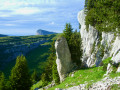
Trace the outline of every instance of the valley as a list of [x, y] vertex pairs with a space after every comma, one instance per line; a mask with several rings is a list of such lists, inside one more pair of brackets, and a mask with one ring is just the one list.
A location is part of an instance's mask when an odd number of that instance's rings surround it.
[[34, 70], [34, 69], [38, 69], [37, 70], [40, 75], [43, 69], [41, 68], [44, 68], [44, 65], [43, 65], [47, 58], [49, 54], [50, 43], [56, 38], [57, 34], [52, 34], [54, 35], [45, 35], [39, 36], [41, 35], [33, 36], [17, 36], [1, 37], [0, 40], [0, 52], [1, 50], [0, 55], [0, 71], [1, 69], [4, 73], [5, 71], [6, 76], [8, 77], [10, 73], [10, 71], [14, 65], [15, 63], [16, 57], [22, 54], [25, 55], [28, 61], [28, 64], [30, 68], [30, 70], [31, 74]]

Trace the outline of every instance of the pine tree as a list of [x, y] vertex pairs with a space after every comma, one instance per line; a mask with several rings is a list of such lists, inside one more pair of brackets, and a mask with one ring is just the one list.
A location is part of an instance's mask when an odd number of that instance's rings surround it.
[[52, 67], [52, 75], [53, 79], [57, 85], [58, 84], [60, 83], [60, 80], [57, 69], [57, 65], [55, 61]]
[[38, 79], [38, 78], [36, 70], [35, 69], [31, 76], [31, 80], [34, 85], [37, 81]]
[[0, 90], [5, 90], [5, 84], [4, 73], [0, 72]]
[[63, 34], [69, 44], [69, 41], [72, 35], [73, 30], [71, 24], [70, 23], [66, 23], [65, 29], [63, 30]]
[[46, 73], [42, 73], [41, 77], [42, 83], [43, 88], [44, 86], [48, 85], [49, 81], [49, 77], [47, 73], [45, 72]]
[[75, 32], [72, 34], [69, 45], [71, 53], [71, 57], [73, 62], [77, 64], [76, 65], [80, 67], [81, 65], [81, 59], [83, 54], [81, 53], [83, 52], [82, 49], [82, 41], [81, 36], [79, 32], [78, 33], [76, 29]]
[[43, 86], [47, 85], [49, 81], [50, 82], [54, 80], [57, 85], [59, 82], [59, 78], [57, 70], [56, 59], [56, 53], [55, 46], [55, 42], [54, 40], [51, 44], [51, 48], [49, 49], [50, 51], [49, 50], [50, 53], [49, 58], [48, 56], [46, 67], [44, 72], [41, 76], [42, 82], [43, 82]]
[[22, 56], [18, 56], [16, 60], [16, 64], [15, 65], [11, 71], [11, 76], [9, 77], [10, 83], [12, 90], [29, 90], [31, 85], [31, 82], [29, 73], [26, 59], [22, 54]]
[[63, 34], [67, 41], [71, 55], [72, 62], [76, 63], [80, 68], [81, 64], [81, 60], [80, 60], [82, 56], [82, 42], [81, 38], [80, 33], [76, 32], [78, 31], [76, 29], [74, 33], [72, 30], [73, 30], [71, 24], [66, 24], [64, 31], [63, 29]]

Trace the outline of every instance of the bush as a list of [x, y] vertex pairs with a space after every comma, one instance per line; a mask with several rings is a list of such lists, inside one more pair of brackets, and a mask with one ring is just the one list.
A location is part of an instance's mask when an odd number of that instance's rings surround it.
[[103, 64], [106, 64], [111, 63], [111, 58], [113, 57], [109, 57], [103, 60]]
[[107, 71], [107, 67], [108, 63], [112, 64], [111, 58], [113, 57], [107, 57], [109, 58], [105, 59], [102, 61], [103, 65], [103, 71]]

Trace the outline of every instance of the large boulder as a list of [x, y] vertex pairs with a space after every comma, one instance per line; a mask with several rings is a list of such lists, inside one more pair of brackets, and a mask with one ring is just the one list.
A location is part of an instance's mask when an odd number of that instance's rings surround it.
[[71, 55], [67, 42], [65, 38], [63, 37], [60, 38], [60, 39], [55, 42], [56, 55], [57, 57], [56, 61], [58, 73], [60, 78], [60, 82], [64, 81], [65, 78], [67, 74], [68, 73], [72, 70], [72, 66]]

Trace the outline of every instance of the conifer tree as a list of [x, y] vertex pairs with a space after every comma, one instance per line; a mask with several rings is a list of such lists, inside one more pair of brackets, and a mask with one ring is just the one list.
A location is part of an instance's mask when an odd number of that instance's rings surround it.
[[36, 70], [35, 69], [31, 76], [31, 80], [34, 85], [37, 81], [38, 79], [38, 78]]
[[66, 24], [64, 31], [63, 29], [63, 34], [67, 41], [71, 55], [72, 62], [76, 63], [78, 67], [79, 66], [80, 68], [81, 64], [81, 60], [80, 60], [82, 56], [82, 42], [81, 38], [80, 33], [76, 32], [78, 31], [76, 29], [74, 33], [72, 30], [73, 30], [71, 24], [69, 23], [70, 24]]
[[56, 59], [56, 53], [55, 46], [55, 42], [54, 40], [51, 44], [51, 47], [49, 53], [50, 51], [50, 54], [47, 60], [47, 62], [46, 67], [44, 72], [41, 76], [42, 82], [43, 82], [43, 86], [47, 85], [49, 81], [50, 82], [54, 80], [57, 85], [59, 82], [59, 78], [57, 70]]
[[75, 32], [74, 31], [71, 37], [69, 45], [71, 53], [71, 57], [73, 62], [77, 64], [76, 65], [80, 67], [81, 65], [81, 59], [83, 54], [81, 53], [83, 52], [82, 49], [82, 43], [81, 36], [79, 32], [78, 33], [76, 29]]
[[15, 65], [11, 71], [11, 76], [9, 77], [11, 88], [13, 90], [29, 90], [31, 85], [31, 82], [29, 73], [26, 59], [22, 54], [22, 56], [18, 56], [16, 60], [16, 64]]
[[5, 84], [4, 73], [0, 72], [0, 90], [5, 90]]
[[[73, 30], [71, 24], [70, 23], [66, 23], [65, 29], [63, 30], [63, 34], [67, 41], [69, 43], [70, 39], [72, 35]], [[68, 44], [68, 45], [69, 45], [69, 44]]]
[[60, 80], [57, 69], [57, 65], [55, 61], [52, 67], [52, 75], [53, 79], [57, 85], [58, 84], [60, 83]]

